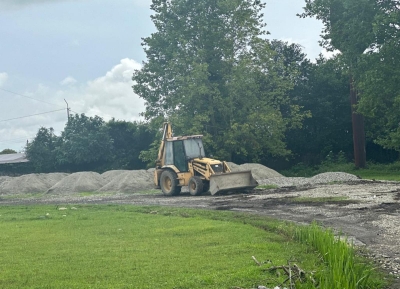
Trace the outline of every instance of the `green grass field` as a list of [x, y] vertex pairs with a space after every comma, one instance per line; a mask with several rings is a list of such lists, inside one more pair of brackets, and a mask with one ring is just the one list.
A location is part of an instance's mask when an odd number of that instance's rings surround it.
[[281, 235], [268, 232], [250, 225], [226, 220], [214, 220], [200, 216], [188, 218], [184, 210], [177, 213], [165, 212], [150, 212], [143, 214], [134, 206], [78, 206], [74, 209], [61, 210], [54, 206], [25, 206], [23, 207], [0, 207], [0, 250], [1, 254], [0, 271], [0, 288], [230, 288], [234, 286], [250, 288], [260, 284], [270, 284], [279, 282], [276, 276], [267, 274], [257, 267], [251, 257], [256, 256], [259, 260], [270, 259], [276, 264], [286, 264], [290, 258], [295, 258], [306, 270], [317, 270], [321, 263], [316, 254], [309, 254], [305, 246], [289, 241]]
[[[271, 260], [274, 265], [284, 265], [291, 259], [308, 271], [320, 271], [323, 266], [321, 258], [314, 252], [304, 245], [291, 241], [285, 236], [270, 232], [249, 224], [244, 224], [245, 220], [227, 212], [214, 212], [178, 209], [171, 209], [125, 206], [104, 206], [68, 206], [66, 211], [54, 206], [5, 206], [0, 208], [0, 288], [192, 288], [253, 288], [259, 285], [278, 285], [284, 280], [284, 276], [278, 277], [263, 270], [252, 261], [252, 256], [256, 256], [258, 260]], [[282, 223], [274, 221], [265, 221], [264, 226], [277, 226]]]

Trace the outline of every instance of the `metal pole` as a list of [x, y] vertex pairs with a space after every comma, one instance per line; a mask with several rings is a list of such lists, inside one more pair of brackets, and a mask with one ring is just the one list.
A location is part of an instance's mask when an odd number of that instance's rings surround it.
[[352, 116], [353, 140], [354, 154], [355, 166], [358, 168], [364, 168], [366, 165], [366, 156], [365, 139], [364, 116], [358, 113], [357, 114], [355, 106], [358, 104], [358, 93], [354, 85], [354, 81], [352, 77], [350, 77], [350, 97]]
[[64, 99], [65, 102], [67, 106], [67, 117], [68, 123], [70, 119], [69, 106], [66, 100]]

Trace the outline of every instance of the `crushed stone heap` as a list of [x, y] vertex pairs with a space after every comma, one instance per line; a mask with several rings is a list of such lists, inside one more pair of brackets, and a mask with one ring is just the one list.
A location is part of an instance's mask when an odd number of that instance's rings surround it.
[[95, 172], [77, 172], [79, 173], [74, 173], [67, 176], [60, 181], [55, 184], [46, 192], [49, 194], [61, 194], [66, 193], [87, 192], [92, 192], [96, 191], [102, 187], [105, 183], [105, 181], [101, 175]]
[[[0, 176], [0, 195], [29, 194], [45, 193], [54, 195], [80, 193], [136, 193], [147, 190], [154, 189], [153, 178], [154, 168], [147, 170], [113, 170], [105, 172], [101, 174], [94, 172], [80, 172], [71, 174], [63, 173], [35, 174], [30, 174], [17, 177]], [[269, 168], [260, 164], [254, 163], [250, 163], [239, 165], [229, 162], [228, 164], [233, 172], [240, 171], [251, 170], [253, 176], [260, 184], [271, 185], [275, 185], [279, 187], [292, 186], [327, 183], [334, 182], [341, 182], [358, 180], [358, 176], [340, 172], [335, 172], [323, 173], [310, 178], [288, 178]], [[183, 187], [181, 191], [186, 192], [188, 187]]]
[[153, 179], [153, 175], [151, 172], [144, 170], [135, 170], [133, 171], [116, 171], [103, 173], [103, 177], [109, 181], [109, 182], [99, 189], [97, 190], [100, 192], [110, 192], [129, 193], [152, 189], [154, 188]]

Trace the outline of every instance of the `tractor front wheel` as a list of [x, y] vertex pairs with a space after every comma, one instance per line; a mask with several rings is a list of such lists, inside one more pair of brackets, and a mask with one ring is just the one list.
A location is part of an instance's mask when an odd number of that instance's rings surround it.
[[203, 182], [201, 178], [197, 176], [194, 176], [189, 179], [189, 193], [194, 196], [201, 195], [199, 194], [203, 193]]

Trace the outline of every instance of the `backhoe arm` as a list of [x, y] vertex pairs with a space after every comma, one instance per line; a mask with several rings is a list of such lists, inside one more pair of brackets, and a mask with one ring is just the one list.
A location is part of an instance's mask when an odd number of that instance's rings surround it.
[[164, 123], [163, 124], [163, 134], [162, 139], [159, 150], [156, 162], [156, 168], [162, 167], [164, 164], [163, 165], [165, 150], [165, 140], [168, 138], [172, 138], [172, 127], [170, 123], [166, 122]]

